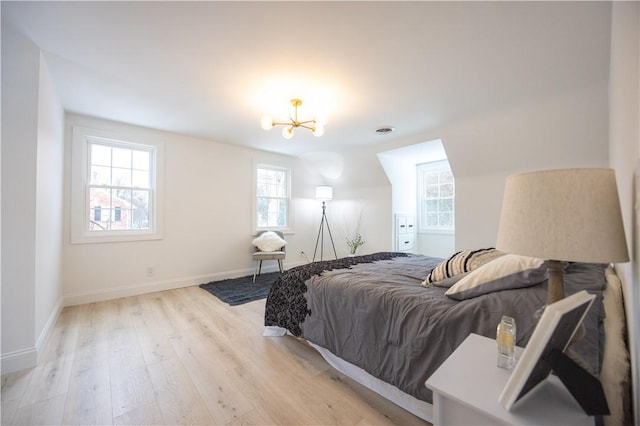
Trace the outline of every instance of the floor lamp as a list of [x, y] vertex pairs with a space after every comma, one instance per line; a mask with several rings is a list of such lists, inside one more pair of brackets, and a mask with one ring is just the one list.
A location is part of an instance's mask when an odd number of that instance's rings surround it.
[[332, 199], [332, 186], [318, 186], [316, 189], [316, 199], [322, 201], [322, 216], [319, 230], [313, 257], [313, 261], [315, 262], [316, 255], [318, 247], [318, 244], [320, 244], [320, 260], [323, 261], [324, 233], [324, 227], [326, 226], [332, 246], [334, 253], [335, 258], [337, 259], [336, 251], [329, 224], [326, 217], [326, 206], [325, 202]]

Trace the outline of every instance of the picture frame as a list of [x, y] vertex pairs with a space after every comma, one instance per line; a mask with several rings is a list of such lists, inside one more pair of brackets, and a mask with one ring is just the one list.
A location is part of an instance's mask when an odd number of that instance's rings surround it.
[[[546, 379], [552, 370], [562, 369], [568, 358], [564, 353], [596, 296], [583, 290], [545, 307], [542, 315], [532, 335], [503, 390], [499, 398], [499, 402], [505, 409], [510, 410], [540, 383]], [[563, 383], [577, 400], [585, 408], [577, 395], [572, 391], [573, 385], [562, 380], [567, 374], [558, 374]], [[599, 387], [600, 382], [584, 370], [588, 381], [596, 380]], [[574, 362], [568, 359], [569, 364]], [[583, 386], [582, 382], [578, 387]], [[579, 388], [578, 392], [582, 392]]]

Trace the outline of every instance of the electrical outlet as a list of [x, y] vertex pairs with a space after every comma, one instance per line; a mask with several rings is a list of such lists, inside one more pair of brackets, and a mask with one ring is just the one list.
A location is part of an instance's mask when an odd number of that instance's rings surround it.
[[155, 273], [154, 267], [150, 267], [152, 266], [146, 268], [146, 276], [150, 278], [153, 277], [154, 277]]

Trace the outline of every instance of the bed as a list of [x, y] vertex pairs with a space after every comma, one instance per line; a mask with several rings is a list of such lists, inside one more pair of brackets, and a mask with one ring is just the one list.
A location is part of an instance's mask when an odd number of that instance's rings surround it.
[[[307, 341], [322, 354], [332, 366], [427, 421], [431, 421], [431, 392], [423, 383], [471, 332], [495, 339], [496, 327], [504, 314], [515, 318], [517, 326], [517, 346], [526, 346], [534, 328], [533, 313], [547, 301], [546, 270], [540, 263], [513, 266], [511, 255], [484, 257], [484, 261], [471, 262], [469, 253], [476, 254], [481, 250], [460, 252], [448, 259], [385, 252], [309, 264], [287, 270], [272, 287], [265, 308], [265, 336], [275, 336], [289, 334]], [[626, 351], [619, 318], [614, 333], [617, 337], [614, 354], [615, 362], [605, 359], [606, 345], [615, 346], [605, 339], [605, 297], [612, 274], [607, 265], [570, 263], [565, 272], [565, 292], [571, 294], [584, 289], [597, 296], [584, 321], [586, 335], [571, 347], [588, 370], [597, 375], [608, 369], [611, 384], [604, 389], [618, 394], [607, 397], [617, 420], [624, 416], [625, 398], [621, 388], [628, 385], [628, 364], [624, 368], [620, 351]], [[621, 313], [621, 303], [610, 302], [621, 297], [618, 291], [606, 300]], [[512, 268], [505, 274], [505, 264]], [[487, 255], [494, 249], [483, 249]], [[457, 262], [463, 256], [466, 263]]]

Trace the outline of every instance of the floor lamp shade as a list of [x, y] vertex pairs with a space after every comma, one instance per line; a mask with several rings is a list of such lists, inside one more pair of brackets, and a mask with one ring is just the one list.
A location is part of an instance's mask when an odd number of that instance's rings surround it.
[[330, 186], [317, 186], [316, 189], [316, 195], [315, 197], [317, 200], [326, 201], [332, 200], [333, 194], [333, 188]]
[[496, 246], [499, 251], [551, 260], [599, 263], [626, 262], [629, 258], [614, 171], [610, 169], [599, 169], [585, 168], [578, 169], [550, 170], [514, 175], [507, 178]]

